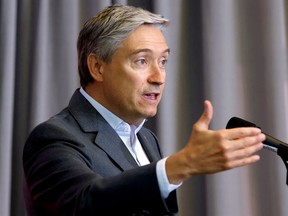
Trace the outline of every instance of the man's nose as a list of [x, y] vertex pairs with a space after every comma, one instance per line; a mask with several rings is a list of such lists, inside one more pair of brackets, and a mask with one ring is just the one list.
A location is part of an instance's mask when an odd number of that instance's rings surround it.
[[164, 84], [165, 82], [166, 75], [165, 68], [161, 68], [158, 64], [153, 64], [152, 66], [151, 64], [149, 79], [148, 77], [148, 82], [160, 85]]

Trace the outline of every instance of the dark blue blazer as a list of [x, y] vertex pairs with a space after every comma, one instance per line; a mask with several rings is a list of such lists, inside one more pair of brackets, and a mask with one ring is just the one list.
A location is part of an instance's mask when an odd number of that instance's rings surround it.
[[175, 190], [171, 193], [167, 199], [162, 199], [160, 193], [156, 175], [156, 163], [161, 157], [161, 152], [156, 138], [153, 133], [144, 127], [138, 132], [138, 137], [151, 163], [145, 166], [139, 167], [119, 136], [100, 114], [96, 111], [77, 89], [69, 102], [69, 106], [47, 121], [39, 125], [32, 131], [25, 144], [23, 154], [23, 162], [25, 177], [25, 198], [28, 215], [37, 215], [42, 216], [51, 215], [79, 215], [83, 216], [96, 215], [174, 215], [178, 210]]

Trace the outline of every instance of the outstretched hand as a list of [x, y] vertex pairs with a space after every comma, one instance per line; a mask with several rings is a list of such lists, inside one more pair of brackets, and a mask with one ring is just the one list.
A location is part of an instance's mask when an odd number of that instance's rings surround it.
[[204, 109], [203, 113], [197, 122], [193, 126], [191, 134], [187, 144], [183, 149], [167, 158], [166, 165], [166, 172], [170, 183], [176, 184], [181, 182], [193, 175], [206, 174], [214, 173], [253, 163], [259, 160], [259, 156], [253, 154], [263, 148], [263, 142], [265, 138], [265, 135], [261, 133], [261, 129], [249, 127], [218, 130], [217, 131], [209, 130], [209, 125], [213, 116], [213, 108], [211, 102], [206, 100], [204, 103]]

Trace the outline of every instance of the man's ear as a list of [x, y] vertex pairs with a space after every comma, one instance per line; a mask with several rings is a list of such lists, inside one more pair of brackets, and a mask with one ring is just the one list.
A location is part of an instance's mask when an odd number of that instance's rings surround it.
[[93, 53], [90, 53], [87, 58], [87, 65], [91, 75], [93, 78], [95, 80], [99, 82], [103, 81], [103, 73], [102, 75], [103, 69], [103, 61], [100, 57]]

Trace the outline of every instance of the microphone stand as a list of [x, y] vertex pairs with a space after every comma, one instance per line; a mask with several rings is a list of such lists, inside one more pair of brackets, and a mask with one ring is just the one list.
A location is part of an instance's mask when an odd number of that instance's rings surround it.
[[[286, 173], [287, 171], [286, 178], [286, 185], [288, 185], [288, 144], [281, 141], [267, 134], [264, 135], [266, 135], [266, 139], [263, 143], [264, 145], [264, 149], [270, 150], [277, 153], [280, 156], [284, 163], [286, 167]], [[242, 119], [237, 117], [232, 117], [228, 122], [226, 126], [227, 129], [231, 128], [242, 127], [256, 127], [260, 129], [262, 129], [256, 125], [255, 124]]]
[[287, 172], [286, 177], [286, 185], [288, 185], [288, 147], [285, 145], [286, 146], [280, 145], [277, 150], [277, 154], [280, 156], [284, 163], [286, 167]]
[[[277, 139], [273, 137], [266, 134], [267, 137], [270, 137], [263, 142], [264, 146], [264, 149], [270, 150], [275, 152], [280, 156], [284, 163], [286, 167], [287, 172], [286, 179], [286, 183], [288, 186], [288, 144], [285, 143], [280, 140]], [[277, 143], [277, 145], [274, 144]]]

